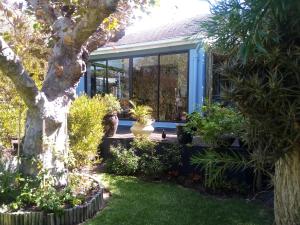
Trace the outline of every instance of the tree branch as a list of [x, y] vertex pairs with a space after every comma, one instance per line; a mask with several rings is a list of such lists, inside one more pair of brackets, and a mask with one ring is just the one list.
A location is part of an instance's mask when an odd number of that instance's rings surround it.
[[53, 4], [49, 3], [51, 2], [47, 0], [26, 0], [26, 1], [32, 8], [38, 20], [41, 20], [45, 22], [49, 25], [52, 25], [56, 20], [57, 19], [56, 10]]
[[83, 16], [80, 21], [75, 27], [72, 34], [75, 45], [79, 49], [87, 40], [98, 28], [105, 18], [106, 18], [112, 13], [116, 11], [118, 4], [119, 0], [89, 0], [87, 3], [87, 8], [89, 9]]
[[91, 52], [104, 45], [109, 41], [116, 42], [125, 35], [125, 29], [130, 23], [133, 10], [132, 5], [128, 4], [119, 4], [118, 7], [115, 12], [110, 15], [108, 19], [108, 21], [116, 21], [116, 25], [112, 27], [114, 28], [110, 28], [110, 23], [103, 23], [100, 25], [98, 30], [94, 32], [94, 34], [89, 37], [85, 44], [85, 48], [90, 52]]
[[111, 31], [100, 29], [92, 35], [88, 40], [85, 45], [88, 52], [90, 53], [105, 45], [106, 43], [111, 42], [116, 42], [125, 35], [125, 30], [123, 29], [113, 30]]
[[17, 90], [23, 98], [28, 107], [33, 107], [35, 104], [35, 98], [38, 94], [39, 92], [37, 87], [34, 81], [33, 80], [25, 70], [20, 60], [15, 54], [12, 50], [3, 39], [0, 35], [0, 69], [3, 73], [5, 75], [11, 79], [16, 87]]

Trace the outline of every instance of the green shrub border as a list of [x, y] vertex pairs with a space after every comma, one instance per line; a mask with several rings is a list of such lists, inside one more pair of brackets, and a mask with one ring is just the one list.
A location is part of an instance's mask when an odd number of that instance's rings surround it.
[[93, 177], [89, 175], [85, 174], [79, 174], [82, 176], [86, 176], [92, 179], [99, 184], [100, 190], [95, 194], [94, 194], [92, 198], [84, 204], [69, 209], [65, 209], [62, 213], [58, 213], [32, 212], [24, 212], [4, 213], [0, 213], [0, 224], [3, 225], [75, 225], [83, 222], [93, 217], [99, 211], [103, 208], [104, 199], [103, 198], [104, 188], [102, 184]]

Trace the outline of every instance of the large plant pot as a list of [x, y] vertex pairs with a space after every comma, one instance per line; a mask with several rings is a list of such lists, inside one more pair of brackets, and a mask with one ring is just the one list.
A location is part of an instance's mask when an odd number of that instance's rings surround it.
[[192, 134], [185, 131], [184, 128], [185, 125], [178, 125], [176, 126], [177, 136], [178, 142], [181, 144], [187, 144], [192, 142], [193, 140], [193, 138]]
[[220, 136], [219, 136], [217, 141], [217, 145], [220, 147], [225, 148], [227, 148], [231, 147], [235, 140], [235, 137], [232, 135], [225, 134]]
[[118, 127], [119, 121], [119, 120], [116, 114], [109, 114], [105, 116], [104, 119], [103, 123], [104, 127], [105, 136], [107, 137], [111, 137], [115, 135]]
[[133, 125], [130, 129], [134, 136], [141, 136], [141, 135], [149, 137], [154, 130], [154, 127], [152, 125], [153, 121], [149, 121], [146, 125], [136, 122]]

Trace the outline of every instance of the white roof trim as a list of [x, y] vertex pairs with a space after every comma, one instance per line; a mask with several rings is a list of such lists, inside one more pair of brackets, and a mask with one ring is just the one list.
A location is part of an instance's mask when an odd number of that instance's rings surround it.
[[145, 50], [169, 47], [179, 46], [191, 44], [196, 44], [200, 42], [200, 39], [194, 36], [190, 37], [182, 37], [170, 39], [161, 40], [157, 41], [147, 42], [138, 43], [125, 45], [121, 45], [112, 47], [108, 47], [100, 48], [91, 53], [91, 56], [100, 55], [110, 54], [114, 54], [126, 52], [138, 51]]

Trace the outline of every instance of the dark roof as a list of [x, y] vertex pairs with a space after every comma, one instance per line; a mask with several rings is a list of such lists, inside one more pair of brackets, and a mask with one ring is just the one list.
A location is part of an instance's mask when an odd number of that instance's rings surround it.
[[147, 29], [137, 32], [133, 33], [125, 34], [119, 41], [106, 44], [104, 47], [108, 47], [124, 45], [140, 43], [157, 41], [182, 37], [187, 37], [191, 36], [200, 32], [200, 27], [199, 23], [208, 17], [208, 15], [199, 15], [194, 17], [175, 22], [171, 22], [159, 25], [155, 28]]

